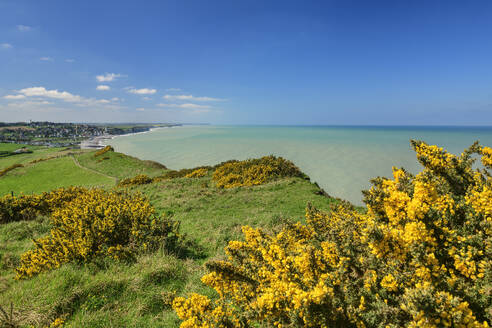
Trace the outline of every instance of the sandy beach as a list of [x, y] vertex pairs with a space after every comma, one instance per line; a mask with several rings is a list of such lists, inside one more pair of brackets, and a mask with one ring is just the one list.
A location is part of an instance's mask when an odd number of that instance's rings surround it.
[[111, 139], [115, 136], [112, 135], [106, 135], [102, 136], [98, 136], [90, 139], [85, 140], [80, 143], [80, 148], [83, 149], [99, 149], [104, 147], [105, 145], [104, 140]]

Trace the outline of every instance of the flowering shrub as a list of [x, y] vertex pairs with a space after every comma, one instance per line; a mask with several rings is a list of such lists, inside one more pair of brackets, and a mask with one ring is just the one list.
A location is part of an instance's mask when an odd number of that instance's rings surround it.
[[67, 188], [60, 188], [49, 192], [45, 192], [39, 195], [22, 195], [18, 196], [6, 195], [0, 198], [0, 224], [9, 222], [34, 219], [39, 215], [48, 215], [55, 209], [63, 206], [83, 193], [87, 192], [86, 189], [78, 187], [71, 187]]
[[14, 164], [12, 165], [7, 167], [1, 170], [0, 171], [0, 177], [1, 177], [10, 171], [20, 167], [24, 167], [23, 166], [22, 164]]
[[60, 155], [58, 156], [53, 156], [42, 158], [40, 158], [30, 161], [29, 164], [35, 164], [41, 162], [50, 160], [64, 157], [67, 155]]
[[166, 172], [162, 175], [156, 178], [158, 180], [162, 180], [186, 177], [194, 172], [202, 169], [207, 171], [213, 168], [210, 166], [199, 166], [201, 167], [190, 168], [192, 169], [187, 168], [179, 170], [170, 170]]
[[114, 148], [113, 147], [108, 145], [94, 153], [94, 157], [97, 157], [102, 155], [109, 151], [113, 152], [114, 150]]
[[121, 180], [118, 184], [119, 187], [125, 186], [138, 185], [148, 184], [153, 182], [153, 179], [144, 174], [140, 174], [132, 178], [129, 178]]
[[203, 177], [208, 174], [208, 169], [204, 168], [199, 168], [185, 175], [186, 178], [198, 178]]
[[176, 222], [156, 216], [148, 200], [139, 195], [122, 194], [113, 192], [107, 192], [100, 189], [93, 189], [78, 196], [65, 206], [57, 209], [52, 213], [50, 219], [52, 226], [49, 236], [34, 240], [35, 249], [28, 251], [21, 256], [20, 266], [16, 270], [16, 278], [21, 279], [30, 277], [44, 271], [56, 268], [65, 263], [74, 261], [79, 262], [87, 262], [99, 256], [109, 256], [116, 259], [126, 259], [131, 257], [139, 251], [153, 249], [165, 243], [168, 248], [177, 242], [178, 238]]
[[56, 318], [52, 323], [51, 321], [49, 328], [60, 327], [62, 327], [64, 323], [64, 320], [61, 318]]
[[217, 167], [213, 175], [213, 178], [216, 182], [217, 187], [222, 188], [232, 188], [242, 186], [248, 186], [259, 185], [275, 179], [279, 177], [286, 177], [290, 176], [305, 177], [305, 175], [291, 162], [280, 157], [270, 156], [266, 156], [258, 159], [251, 159], [243, 161], [229, 161]]
[[[243, 227], [244, 241], [231, 241], [226, 249], [227, 260], [208, 262], [209, 273], [202, 278], [203, 282], [218, 291], [217, 301], [193, 293], [188, 299], [177, 297], [172, 305], [183, 322], [180, 327], [410, 327], [488, 327], [492, 320], [492, 175], [492, 149], [475, 144], [458, 156], [452, 155], [440, 148], [416, 141], [411, 142], [424, 169], [416, 177], [401, 169], [393, 169], [393, 179], [379, 178], [373, 180], [373, 187], [364, 193], [367, 210], [364, 214], [347, 204], [338, 205], [329, 213], [323, 213], [308, 206], [305, 225], [299, 223], [286, 225], [277, 234], [270, 234], [260, 229]], [[484, 169], [472, 169], [472, 154], [480, 155]]]

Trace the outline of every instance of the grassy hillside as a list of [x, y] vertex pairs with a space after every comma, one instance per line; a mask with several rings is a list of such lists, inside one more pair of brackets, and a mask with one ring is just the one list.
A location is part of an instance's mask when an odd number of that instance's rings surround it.
[[[216, 188], [210, 173], [202, 178], [176, 178], [128, 188], [132, 192], [140, 192], [147, 196], [158, 212], [179, 221], [190, 250], [186, 256], [169, 253], [163, 249], [138, 256], [135, 262], [125, 263], [109, 260], [88, 264], [66, 264], [55, 270], [41, 274], [30, 279], [17, 281], [13, 269], [18, 265], [20, 255], [33, 247], [31, 239], [46, 235], [51, 227], [47, 218], [26, 222], [16, 222], [0, 225], [0, 306], [7, 307], [12, 301], [15, 311], [15, 317], [21, 325], [48, 326], [55, 318], [64, 318], [66, 327], [179, 327], [179, 321], [168, 303], [173, 293], [185, 296], [192, 291], [211, 296], [212, 292], [199, 281], [205, 271], [204, 263], [211, 259], [223, 257], [223, 249], [229, 240], [241, 238], [241, 225], [248, 225], [274, 230], [285, 221], [302, 220], [308, 201], [321, 209], [328, 209], [335, 200], [324, 196], [317, 186], [302, 178], [292, 177], [281, 179], [258, 186], [223, 189]], [[52, 184], [48, 189], [64, 184], [67, 177], [71, 177], [71, 184], [114, 186], [115, 180], [142, 173], [154, 176], [162, 174], [165, 169], [155, 163], [143, 161], [118, 153], [109, 152], [94, 158], [94, 152], [80, 152], [59, 159], [40, 162], [10, 172], [0, 180], [3, 189], [4, 182], [9, 182], [11, 189], [15, 187], [14, 181], [18, 182], [17, 193], [30, 184], [37, 184], [39, 192], [46, 186], [42, 183], [49, 177], [59, 182]], [[65, 174], [60, 174], [63, 164], [67, 170]], [[30, 162], [26, 157], [23, 163]], [[76, 166], [77, 161], [83, 168]], [[36, 151], [30, 156], [36, 156]]]
[[24, 164], [36, 159], [41, 158], [49, 154], [54, 154], [63, 150], [62, 148], [49, 148], [33, 146], [28, 146], [20, 144], [0, 143], [0, 153], [5, 152], [12, 152], [20, 148], [25, 147], [33, 152], [31, 153], [19, 154], [7, 156], [0, 156], [0, 170], [8, 166], [19, 163]]
[[[95, 157], [93, 151], [69, 149], [26, 146], [34, 152], [4, 157], [0, 157], [0, 171], [15, 164], [24, 165], [11, 171], [0, 177], [0, 196], [11, 192], [15, 194], [24, 193], [38, 193], [56, 188], [74, 185], [90, 187], [96, 186], [105, 187], [113, 187], [119, 179], [129, 177], [142, 173], [154, 176], [162, 173], [165, 167], [154, 162], [144, 161], [119, 153], [109, 152], [101, 156]], [[0, 144], [0, 151], [12, 151], [20, 148], [24, 145], [6, 144]]]
[[150, 161], [145, 161], [117, 152], [108, 152], [95, 158], [93, 152], [77, 153], [76, 158], [81, 165], [91, 169], [119, 179], [130, 177], [140, 174], [145, 174], [152, 177], [161, 174], [166, 169], [164, 165]]

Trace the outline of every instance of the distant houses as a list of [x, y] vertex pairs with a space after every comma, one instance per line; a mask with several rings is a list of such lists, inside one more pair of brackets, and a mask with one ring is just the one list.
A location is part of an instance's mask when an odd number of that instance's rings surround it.
[[159, 127], [166, 127], [179, 126], [180, 124], [163, 123], [161, 124], [119, 124], [93, 124], [67, 123], [41, 122], [26, 122], [8, 123], [0, 122], [0, 142], [15, 143], [20, 143], [32, 145], [54, 147], [66, 147], [78, 145], [84, 140], [97, 138], [112, 135], [120, 135], [148, 131], [152, 128]]

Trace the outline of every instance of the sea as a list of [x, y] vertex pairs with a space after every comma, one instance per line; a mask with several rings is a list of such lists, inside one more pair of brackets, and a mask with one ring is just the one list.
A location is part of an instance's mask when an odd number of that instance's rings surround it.
[[380, 176], [391, 177], [393, 167], [403, 167], [414, 174], [422, 170], [410, 145], [410, 139], [420, 140], [443, 147], [452, 153], [459, 154], [477, 139], [483, 145], [492, 146], [492, 127], [463, 127], [441, 126], [437, 127], [389, 126], [244, 126], [186, 125], [177, 127], [154, 129], [146, 133], [119, 136], [107, 141], [115, 150], [143, 159], [157, 161], [172, 169], [190, 168], [202, 165], [211, 165], [232, 159], [240, 160], [273, 154], [291, 160], [304, 172], [330, 195], [347, 200], [357, 205], [363, 205], [361, 191], [370, 188], [370, 179]]

